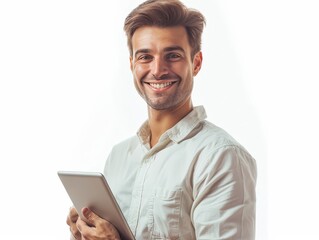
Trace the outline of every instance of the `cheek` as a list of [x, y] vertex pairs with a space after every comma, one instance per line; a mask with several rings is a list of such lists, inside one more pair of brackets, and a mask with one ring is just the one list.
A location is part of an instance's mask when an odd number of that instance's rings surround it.
[[175, 67], [171, 69], [182, 78], [188, 78], [191, 74], [192, 76], [193, 70], [191, 67], [192, 66], [187, 65], [183, 64], [185, 65], [179, 65], [173, 66]]
[[136, 79], [137, 78], [139, 81], [147, 72], [147, 67], [144, 65], [137, 64], [139, 65], [135, 65], [133, 69], [133, 73]]

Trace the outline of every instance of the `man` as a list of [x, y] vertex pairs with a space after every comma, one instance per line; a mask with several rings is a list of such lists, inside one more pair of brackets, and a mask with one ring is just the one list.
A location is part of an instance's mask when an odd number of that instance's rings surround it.
[[[206, 116], [203, 106], [193, 107], [191, 98], [193, 79], [200, 71], [202, 63], [201, 36], [205, 21], [203, 15], [195, 10], [186, 8], [179, 0], [149, 0], [140, 5], [130, 13], [126, 19], [124, 28], [127, 35], [130, 54], [130, 65], [134, 80], [135, 87], [148, 106], [148, 119], [139, 130], [137, 135], [115, 146], [110, 154], [106, 163], [104, 173], [136, 239], [238, 239], [249, 240], [254, 239], [255, 223], [255, 193], [256, 171], [255, 161], [245, 149], [223, 130], [205, 120]], [[80, 219], [74, 208], [71, 208], [67, 222], [75, 239], [119, 239], [119, 234], [112, 225], [86, 208], [82, 210], [89, 224]]]

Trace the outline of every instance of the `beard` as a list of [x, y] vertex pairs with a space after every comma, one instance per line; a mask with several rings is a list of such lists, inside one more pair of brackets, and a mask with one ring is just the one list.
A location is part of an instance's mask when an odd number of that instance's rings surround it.
[[156, 97], [149, 97], [146, 93], [143, 98], [146, 102], [148, 106], [156, 110], [162, 110], [169, 109], [180, 103], [179, 99], [178, 94], [167, 95], [163, 94], [156, 94]]
[[[152, 75], [148, 75], [143, 78], [139, 81], [142, 84], [138, 85], [136, 79], [134, 82], [136, 88], [140, 96], [144, 99], [148, 106], [156, 110], [167, 110], [172, 109], [177, 106], [190, 97], [193, 87], [193, 79], [189, 78], [183, 80], [179, 75], [175, 74], [166, 74], [158, 78]], [[167, 91], [159, 92], [154, 92], [150, 93], [145, 89], [147, 82], [156, 81], [160, 84], [161, 80], [176, 80], [172, 87], [173, 91], [171, 89]], [[191, 81], [191, 84], [185, 85], [184, 81]]]
[[152, 95], [149, 95], [146, 91], [142, 92], [139, 92], [141, 97], [144, 99], [148, 106], [156, 110], [167, 110], [172, 109], [177, 106], [179, 105], [191, 96], [191, 93], [193, 88], [193, 84], [189, 85], [186, 89], [181, 89], [180, 86], [180, 82], [176, 82], [174, 87], [176, 91], [168, 93], [167, 92], [159, 93], [152, 93]]

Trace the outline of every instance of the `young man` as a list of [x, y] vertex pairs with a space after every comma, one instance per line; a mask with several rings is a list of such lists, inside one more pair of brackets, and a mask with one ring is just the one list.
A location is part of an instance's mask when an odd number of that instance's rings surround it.
[[[255, 161], [244, 148], [223, 130], [205, 120], [206, 116], [203, 106], [193, 107], [191, 98], [193, 79], [200, 70], [202, 65], [201, 36], [205, 21], [204, 17], [198, 11], [186, 8], [179, 0], [149, 0], [140, 5], [130, 13], [126, 19], [124, 28], [127, 35], [130, 54], [130, 65], [136, 89], [148, 105], [148, 119], [140, 128], [137, 135], [115, 146], [109, 156], [105, 168], [105, 175], [125, 216], [136, 239], [237, 239], [249, 240], [254, 239], [255, 225], [255, 193], [256, 171]], [[119, 239], [119, 235], [112, 224], [102, 219], [86, 208], [82, 210], [88, 221], [89, 225], [79, 218], [74, 208], [71, 208], [67, 222], [75, 239]]]

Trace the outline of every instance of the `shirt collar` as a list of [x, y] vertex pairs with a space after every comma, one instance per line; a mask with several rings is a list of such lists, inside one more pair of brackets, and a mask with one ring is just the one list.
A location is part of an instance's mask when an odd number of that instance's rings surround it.
[[[173, 127], [169, 129], [164, 133], [162, 135], [159, 140], [159, 142], [162, 142], [167, 140], [167, 138], [171, 139], [173, 142], [178, 143], [185, 139], [196, 127], [199, 123], [203, 121], [207, 117], [206, 112], [203, 106], [196, 106], [198, 107], [194, 107], [192, 111], [182, 119]], [[149, 121], [145, 121], [137, 133], [138, 136], [140, 140], [143, 145], [148, 144], [149, 144], [150, 138], [150, 128], [148, 122]]]

